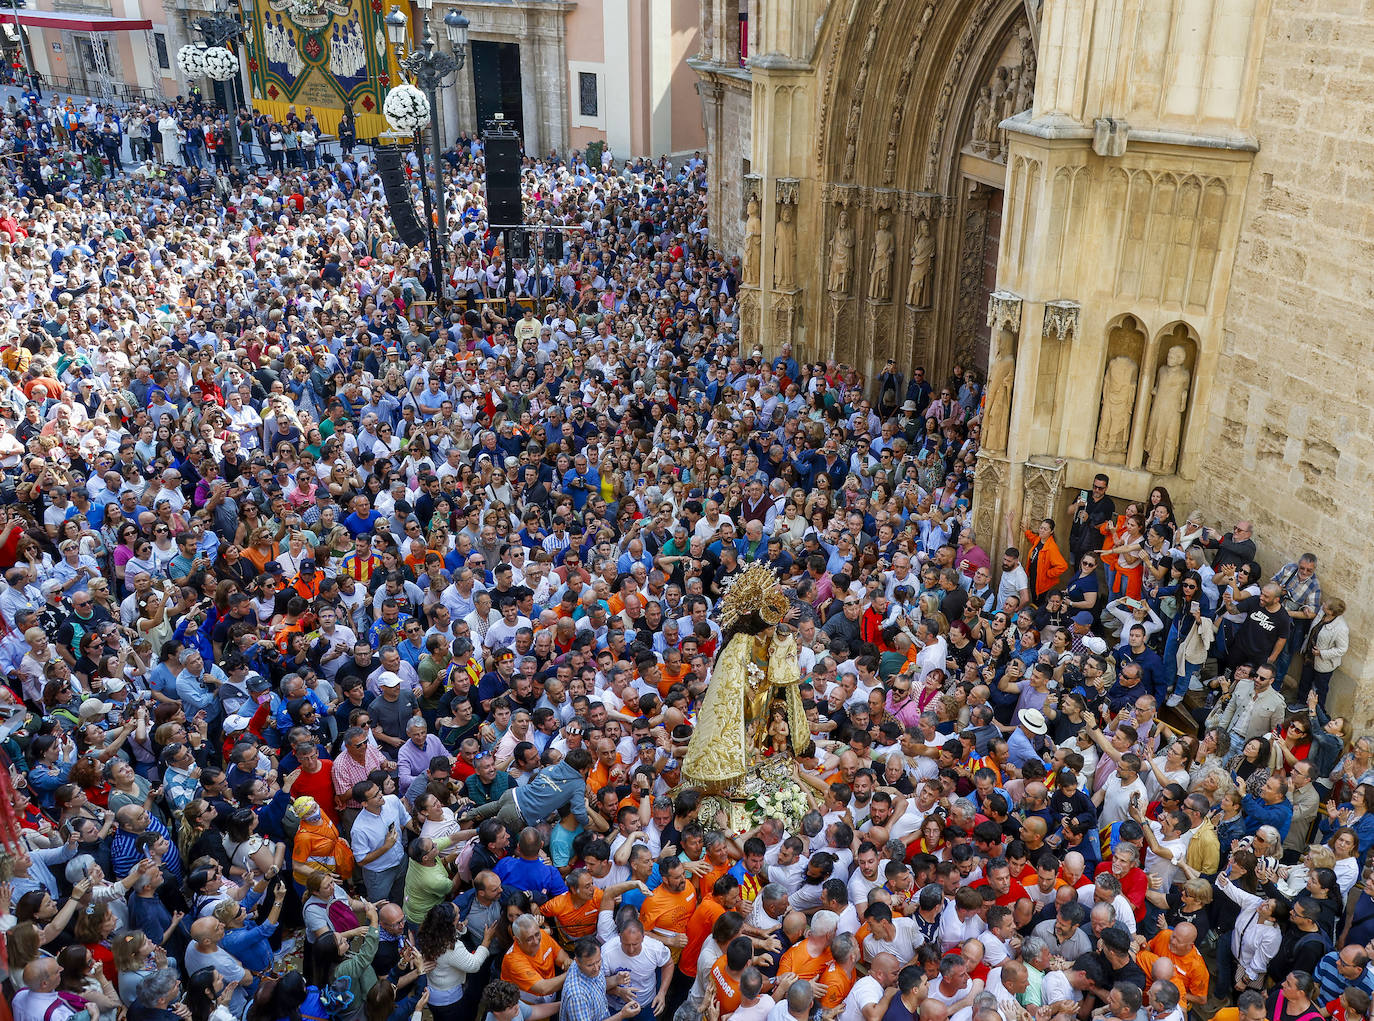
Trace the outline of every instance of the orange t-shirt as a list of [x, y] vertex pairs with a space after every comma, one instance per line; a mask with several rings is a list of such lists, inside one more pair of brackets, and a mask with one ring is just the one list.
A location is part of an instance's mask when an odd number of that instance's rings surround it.
[[701, 877], [698, 884], [701, 900], [709, 900], [714, 899], [712, 891], [715, 883], [719, 878], [729, 872], [733, 865], [733, 861], [728, 861], [723, 865], [715, 868]]
[[730, 977], [726, 969], [725, 955], [721, 955], [715, 962], [710, 971], [711, 984], [718, 1002], [721, 1016], [725, 1016], [735, 1011], [742, 1004], [738, 980]]
[[641, 908], [640, 919], [647, 934], [655, 929], [684, 934], [698, 903], [697, 893], [689, 881], [680, 893], [672, 893], [665, 884], [660, 884], [645, 901]]
[[804, 939], [788, 949], [782, 956], [778, 969], [779, 974], [791, 973], [802, 979], [809, 981], [818, 978], [834, 961], [828, 949], [818, 956], [812, 957], [808, 951]]
[[598, 914], [603, 897], [603, 891], [597, 889], [586, 903], [580, 906], [574, 904], [571, 892], [566, 892], [550, 899], [541, 906], [541, 913], [555, 920], [569, 939], [574, 941], [583, 937], [595, 934]]
[[832, 960], [825, 970], [821, 973], [819, 981], [827, 987], [827, 991], [821, 1001], [822, 1008], [829, 1009], [841, 1006], [851, 989], [855, 981], [855, 975], [847, 972]]
[[658, 684], [658, 689], [661, 696], [665, 698], [673, 685], [681, 681], [689, 671], [688, 664], [681, 662], [677, 671], [671, 671], [666, 664], [660, 664], [660, 680]]
[[697, 974], [697, 959], [706, 939], [710, 934], [716, 921], [725, 911], [723, 905], [713, 899], [701, 900], [691, 917], [686, 928], [687, 944], [678, 963], [678, 970], [691, 978]]
[[1156, 959], [1167, 958], [1174, 966], [1173, 981], [1185, 1003], [1189, 995], [1202, 999], [1207, 998], [1210, 978], [1205, 962], [1195, 947], [1187, 955], [1180, 957], [1170, 953], [1168, 945], [1171, 931], [1163, 930], [1157, 934], [1137, 956], [1137, 964], [1149, 974]]
[[525, 992], [530, 992], [535, 983], [554, 977], [557, 962], [558, 946], [547, 932], [541, 932], [540, 946], [533, 956], [527, 954], [517, 945], [513, 945], [502, 960], [500, 978], [512, 983]]

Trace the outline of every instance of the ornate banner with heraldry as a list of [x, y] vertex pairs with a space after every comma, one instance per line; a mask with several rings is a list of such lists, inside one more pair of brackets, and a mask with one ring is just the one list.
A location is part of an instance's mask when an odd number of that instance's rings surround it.
[[309, 106], [326, 132], [334, 132], [346, 106], [353, 108], [359, 138], [371, 136], [388, 129], [381, 113], [383, 100], [396, 77], [384, 22], [386, 7], [382, 0], [249, 0], [246, 6], [248, 60], [254, 108], [283, 120], [293, 106], [300, 117]]

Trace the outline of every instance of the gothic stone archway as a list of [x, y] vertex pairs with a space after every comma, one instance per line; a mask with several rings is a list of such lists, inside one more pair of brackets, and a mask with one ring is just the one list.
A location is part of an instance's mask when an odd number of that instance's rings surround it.
[[[919, 362], [939, 376], [957, 361], [982, 368], [988, 355], [987, 298], [994, 286], [1007, 146], [999, 121], [1030, 106], [1035, 74], [1034, 24], [1021, 0], [854, 0], [832, 5], [817, 49], [820, 101], [815, 157], [820, 167], [823, 244], [814, 248], [812, 342], [817, 355], [832, 355], [873, 375], [892, 356], [904, 372]], [[842, 212], [854, 239], [848, 276], [830, 272]]]

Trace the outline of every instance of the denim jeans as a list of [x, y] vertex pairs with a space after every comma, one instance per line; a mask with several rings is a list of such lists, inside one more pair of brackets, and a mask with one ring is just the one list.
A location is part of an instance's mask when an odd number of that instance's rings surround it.
[[1174, 681], [1172, 693], [1181, 696], [1186, 696], [1192, 680], [1197, 676], [1203, 664], [1186, 663], [1182, 672], [1178, 674]]
[[1301, 647], [1305, 640], [1312, 624], [1312, 620], [1300, 620], [1294, 619], [1291, 624], [1290, 634], [1283, 650], [1275, 662], [1275, 687], [1281, 689], [1295, 651]]
[[[1178, 625], [1176, 623], [1170, 627], [1166, 641], [1163, 657], [1165, 677], [1170, 677], [1176, 671], [1177, 655], [1179, 640]], [[1165, 680], [1162, 684], [1162, 695], [1159, 691], [1155, 692], [1161, 708], [1169, 692], [1170, 684]], [[1174, 684], [1176, 689], [1176, 680]]]
[[1330, 681], [1333, 671], [1322, 671], [1316, 670], [1313, 661], [1304, 661], [1302, 666], [1296, 701], [1301, 704], [1305, 704], [1309, 693], [1315, 689], [1317, 694], [1318, 704], [1324, 708], [1329, 689]]

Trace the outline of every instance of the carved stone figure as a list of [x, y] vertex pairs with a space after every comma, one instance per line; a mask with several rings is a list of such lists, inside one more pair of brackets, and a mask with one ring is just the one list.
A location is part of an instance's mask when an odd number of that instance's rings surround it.
[[991, 89], [987, 86], [983, 86], [979, 91], [978, 97], [975, 103], [972, 122], [972, 140], [975, 144], [975, 148], [981, 146], [985, 148], [990, 139], [993, 132]]
[[779, 208], [779, 219], [775, 229], [773, 273], [773, 285], [776, 289], [789, 290], [794, 287], [794, 256], [796, 241], [796, 229], [794, 219], [794, 207], [789, 203], [780, 203]]
[[747, 206], [747, 217], [744, 244], [744, 284], [757, 285], [759, 280], [761, 241], [761, 228], [760, 205], [756, 196], [751, 196]]
[[1005, 68], [999, 67], [989, 87], [989, 97], [990, 107], [985, 138], [988, 145], [989, 150], [1000, 150], [999, 131], [997, 126], [1001, 118], [1000, 113], [1003, 103], [1006, 84]]
[[1010, 330], [1004, 328], [999, 331], [995, 356], [989, 367], [985, 400], [982, 433], [982, 448], [989, 452], [1004, 452], [1007, 446], [1013, 382], [1015, 373], [1014, 338]]
[[1104, 376], [1100, 417], [1096, 440], [1096, 455], [1099, 460], [1122, 462], [1128, 449], [1138, 377], [1138, 366], [1134, 359], [1126, 355], [1120, 355], [1109, 361]]
[[1035, 76], [1033, 69], [1023, 66], [1018, 77], [1015, 98], [1013, 104], [1013, 113], [1019, 113], [1030, 109], [1033, 105]]
[[929, 221], [923, 217], [918, 224], [918, 232], [912, 250], [907, 295], [907, 304], [915, 308], [926, 308], [930, 306], [930, 287], [936, 244], [931, 234]]
[[1182, 424], [1187, 407], [1191, 378], [1191, 373], [1183, 365], [1186, 353], [1182, 346], [1176, 344], [1166, 353], [1166, 364], [1158, 369], [1146, 434], [1145, 447], [1148, 453], [1146, 464], [1148, 470], [1156, 474], [1172, 474], [1176, 467]]
[[897, 154], [897, 144], [895, 139], [888, 140], [882, 171], [882, 180], [885, 185], [890, 185], [895, 177], [895, 162]]
[[831, 293], [849, 294], [853, 264], [854, 232], [849, 224], [847, 211], [841, 208], [837, 227], [831, 242], [828, 274], [827, 279], [827, 288]]
[[890, 214], [885, 212], [880, 215], [878, 227], [874, 237], [874, 245], [869, 267], [870, 281], [869, 296], [878, 301], [886, 301], [890, 299], [892, 266], [896, 241], [890, 228], [891, 220]]

